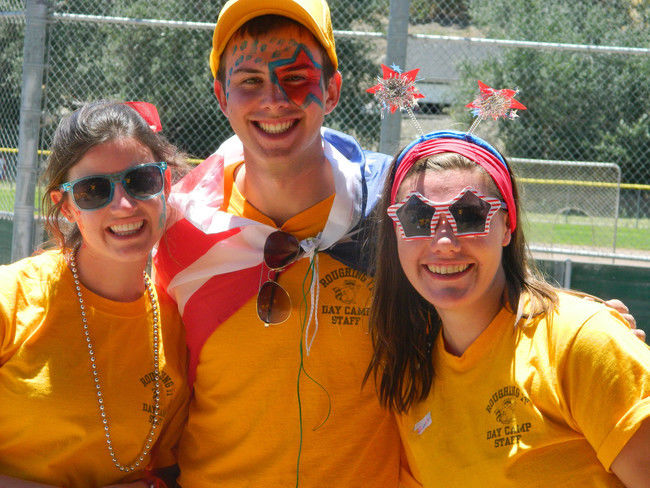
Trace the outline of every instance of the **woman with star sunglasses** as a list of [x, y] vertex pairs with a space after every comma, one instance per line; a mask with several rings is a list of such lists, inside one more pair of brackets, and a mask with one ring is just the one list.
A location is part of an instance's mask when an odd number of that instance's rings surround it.
[[498, 486], [648, 486], [650, 475], [650, 348], [630, 334], [621, 316], [601, 304], [558, 289], [538, 277], [529, 258], [521, 225], [519, 195], [515, 179], [502, 155], [485, 141], [473, 135], [446, 131], [427, 134], [407, 146], [393, 161], [383, 192], [383, 202], [378, 211], [377, 272], [369, 325], [375, 353], [365, 378], [374, 377], [381, 403], [395, 412], [411, 470], [424, 487], [493, 485]]
[[0, 268], [0, 486], [15, 487], [61, 486], [72, 487], [128, 486], [162, 486], [160, 476], [173, 471], [174, 448], [184, 423], [189, 394], [186, 379], [186, 354], [182, 325], [175, 304], [155, 287], [145, 271], [151, 250], [165, 231], [166, 202], [172, 178], [185, 169], [185, 156], [152, 129], [158, 126], [156, 107], [140, 102], [119, 103], [102, 101], [89, 103], [63, 119], [56, 130], [44, 175], [46, 226], [57, 248]]

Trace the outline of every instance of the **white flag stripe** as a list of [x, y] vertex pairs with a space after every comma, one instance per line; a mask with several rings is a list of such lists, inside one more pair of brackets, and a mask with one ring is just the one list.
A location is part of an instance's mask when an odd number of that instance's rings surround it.
[[325, 155], [332, 165], [335, 187], [335, 197], [328, 220], [322, 234], [320, 249], [327, 249], [341, 239], [360, 218], [361, 210], [361, 175], [358, 166], [349, 161], [331, 144], [324, 142]]
[[268, 226], [261, 225], [252, 225], [242, 228], [240, 232], [216, 243], [209, 250], [193, 263], [178, 273], [171, 281], [168, 286], [167, 291], [176, 301], [182, 315], [188, 300], [203, 284], [214, 276], [253, 267], [262, 263], [264, 243], [267, 237], [274, 229]]

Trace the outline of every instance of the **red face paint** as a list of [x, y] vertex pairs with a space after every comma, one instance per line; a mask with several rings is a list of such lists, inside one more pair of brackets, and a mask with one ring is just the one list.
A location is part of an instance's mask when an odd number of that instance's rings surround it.
[[294, 53], [293, 58], [281, 59], [269, 63], [269, 67], [272, 74], [272, 81], [280, 87], [289, 101], [303, 108], [313, 102], [323, 108], [323, 100], [322, 73], [321, 66], [313, 60], [303, 44], [300, 44]]

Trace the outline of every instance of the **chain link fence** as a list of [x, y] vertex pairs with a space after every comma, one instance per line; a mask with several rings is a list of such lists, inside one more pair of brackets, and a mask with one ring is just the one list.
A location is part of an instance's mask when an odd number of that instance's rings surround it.
[[20, 115], [20, 94], [24, 29], [23, 2], [15, 0], [1, 4], [4, 11], [0, 21], [0, 167], [0, 221], [11, 218], [14, 205], [13, 192], [16, 175], [18, 144], [18, 123]]
[[[533, 249], [624, 256], [650, 261], [650, 119], [647, 108], [650, 97], [650, 0], [618, 0], [610, 2], [591, 0], [410, 0], [406, 59], [401, 61], [402, 69], [420, 68], [418, 87], [425, 96], [415, 114], [425, 131], [441, 128], [467, 129], [472, 121], [464, 106], [477, 94], [477, 79], [497, 88], [520, 87], [519, 99], [530, 108], [515, 121], [483, 122], [477, 131], [514, 159], [522, 178]], [[166, 136], [198, 160], [210, 154], [232, 132], [213, 95], [208, 60], [214, 23], [223, 3], [198, 0], [66, 0], [49, 3], [40, 149], [46, 151], [59, 118], [88, 100], [104, 98], [151, 101], [158, 107]], [[326, 120], [326, 125], [353, 134], [366, 148], [380, 148], [380, 109], [365, 89], [376, 83], [380, 63], [392, 64], [396, 60], [386, 59], [390, 0], [330, 0], [344, 89], [338, 107]], [[0, 0], [0, 217], [11, 218], [18, 141], [25, 1]], [[401, 143], [407, 142], [418, 134], [404, 115], [401, 127]], [[611, 172], [602, 172], [598, 166], [575, 163], [583, 161], [607, 162]]]

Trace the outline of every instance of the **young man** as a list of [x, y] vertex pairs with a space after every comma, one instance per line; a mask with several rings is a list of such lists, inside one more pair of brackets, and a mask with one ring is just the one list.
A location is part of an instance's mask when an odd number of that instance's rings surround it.
[[263, 486], [268, 487], [392, 487], [417, 485], [401, 462], [401, 445], [393, 417], [381, 409], [372, 383], [361, 386], [371, 353], [367, 317], [372, 280], [359, 269], [358, 241], [360, 223], [375, 203], [389, 157], [363, 151], [351, 137], [322, 127], [323, 118], [337, 106], [341, 82], [328, 8], [325, 0], [230, 0], [222, 9], [214, 33], [210, 61], [216, 98], [236, 134], [178, 184], [169, 200], [174, 211], [154, 259], [158, 279], [177, 302], [185, 323], [190, 354], [189, 376], [195, 388], [187, 426], [179, 448], [180, 484], [186, 488]]
[[[400, 479], [400, 442], [393, 416], [380, 408], [373, 385], [360, 386], [372, 352], [366, 323], [372, 282], [364, 273], [347, 265], [357, 260], [348, 250], [356, 226], [374, 204], [387, 156], [364, 152], [350, 136], [322, 128], [323, 119], [338, 103], [341, 82], [328, 8], [324, 0], [232, 0], [223, 7], [215, 29], [210, 64], [215, 77], [214, 90], [220, 106], [236, 134], [181, 182], [170, 202], [176, 212], [154, 259], [158, 277], [179, 305], [186, 326], [190, 356], [190, 380], [194, 382], [194, 397], [185, 434], [179, 448], [180, 484], [186, 488], [258, 486], [345, 487], [397, 487]], [[300, 240], [301, 256], [293, 263], [272, 262], [297, 248], [289, 234]], [[409, 482], [407, 470], [401, 476]]]

